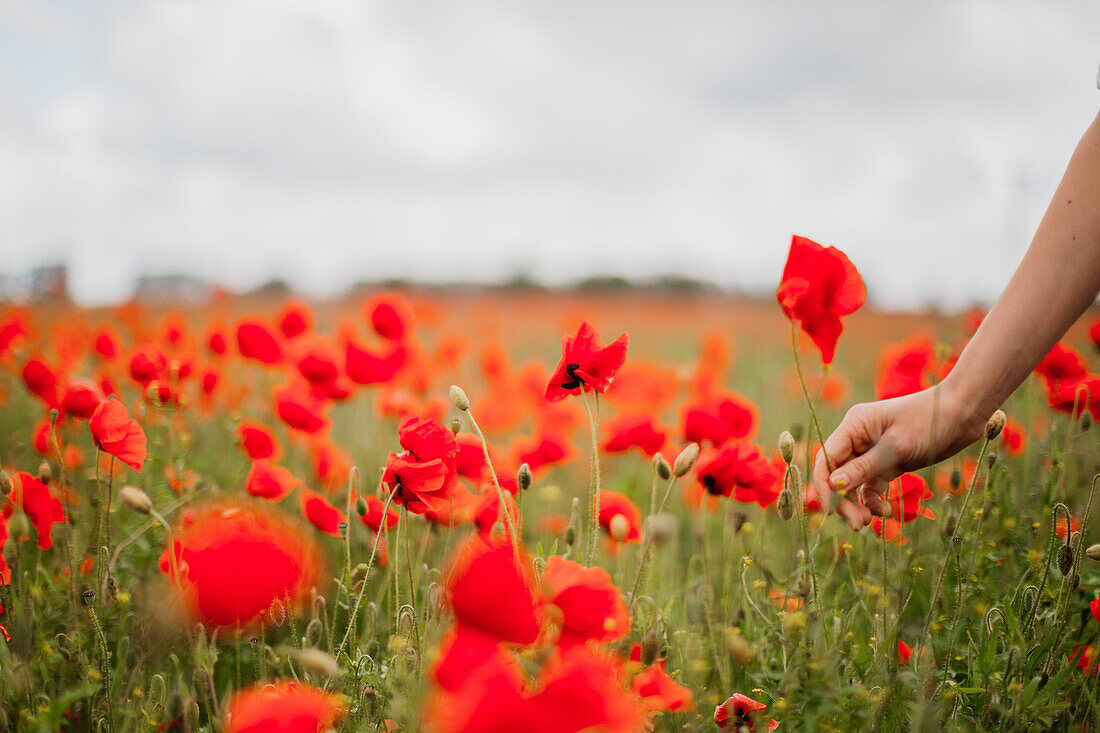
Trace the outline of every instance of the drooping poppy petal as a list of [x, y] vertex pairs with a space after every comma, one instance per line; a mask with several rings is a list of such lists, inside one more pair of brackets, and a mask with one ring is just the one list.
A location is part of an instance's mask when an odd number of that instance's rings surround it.
[[301, 487], [299, 491], [301, 509], [303, 514], [310, 523], [320, 531], [331, 536], [341, 537], [340, 525], [346, 523], [344, 512], [332, 505], [325, 497], [318, 493]]
[[601, 393], [606, 392], [619, 369], [625, 362], [629, 339], [625, 333], [606, 347], [598, 334], [588, 321], [583, 321], [575, 336], [565, 336], [562, 340], [562, 358], [550, 379], [545, 390], [545, 400], [558, 401], [570, 395], [578, 395], [585, 391], [594, 390]]
[[37, 547], [43, 551], [52, 548], [52, 525], [66, 521], [61, 501], [51, 493], [48, 486], [26, 472], [18, 472], [13, 477], [13, 488], [8, 497], [13, 504], [21, 508], [35, 529], [37, 536]]
[[147, 441], [144, 431], [138, 421], [129, 417], [129, 413], [118, 399], [107, 399], [100, 403], [91, 416], [89, 423], [89, 428], [95, 444], [103, 451], [114, 456], [140, 474], [146, 457]]

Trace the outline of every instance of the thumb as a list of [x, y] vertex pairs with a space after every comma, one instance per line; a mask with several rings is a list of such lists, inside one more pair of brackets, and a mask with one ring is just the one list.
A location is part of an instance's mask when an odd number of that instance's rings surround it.
[[853, 490], [864, 484], [869, 484], [887, 468], [887, 464], [885, 452], [881, 447], [876, 446], [867, 452], [853, 458], [835, 469], [829, 477], [829, 482], [837, 491], [844, 490]]

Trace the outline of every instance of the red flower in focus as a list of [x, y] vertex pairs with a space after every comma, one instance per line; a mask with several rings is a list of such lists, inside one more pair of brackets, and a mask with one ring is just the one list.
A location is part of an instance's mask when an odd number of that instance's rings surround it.
[[318, 493], [305, 488], [300, 488], [299, 495], [302, 513], [311, 524], [320, 531], [331, 536], [340, 537], [340, 523], [347, 523], [344, 513], [330, 503], [325, 497]]
[[284, 467], [275, 465], [266, 460], [255, 460], [252, 465], [246, 478], [246, 490], [251, 494], [275, 502], [282, 500], [301, 483], [294, 478], [290, 471]]
[[589, 568], [555, 555], [547, 560], [542, 580], [545, 587], [547, 600], [561, 611], [560, 635], [557, 643], [563, 651], [591, 640], [602, 644], [617, 640], [629, 633], [631, 621], [619, 589], [615, 586], [606, 570], [597, 567]]
[[696, 478], [709, 495], [731, 497], [742, 503], [756, 503], [765, 508], [777, 499], [781, 489], [783, 470], [776, 464], [764, 457], [757, 446], [746, 444], [727, 444], [717, 448], [704, 451], [697, 462], [695, 472]]
[[267, 459], [272, 460], [278, 460], [280, 451], [278, 443], [272, 431], [264, 424], [248, 421], [243, 421], [237, 425], [237, 433], [239, 444], [249, 458], [253, 460]]
[[344, 715], [345, 707], [341, 697], [303, 683], [286, 681], [281, 681], [274, 683], [258, 684], [250, 688], [236, 692], [230, 701], [225, 723], [225, 733], [316, 733], [333, 729]]
[[605, 346], [598, 334], [588, 321], [583, 321], [575, 337], [564, 336], [562, 340], [562, 357], [546, 388], [545, 399], [555, 401], [590, 390], [602, 393], [606, 391], [615, 375], [625, 362], [628, 345], [628, 336], [624, 334], [611, 344]]
[[174, 532], [174, 549], [166, 548], [159, 559], [159, 566], [181, 593], [194, 620], [210, 627], [249, 627], [257, 623], [276, 604], [289, 604], [288, 613], [300, 607], [323, 576], [321, 551], [313, 539], [289, 523], [277, 512], [255, 503], [233, 503], [212, 505], [185, 512], [182, 524]]
[[[715, 708], [714, 721], [719, 728], [724, 730], [728, 728], [733, 731], [740, 731], [744, 729], [755, 731], [767, 706], [740, 693], [736, 693]], [[778, 722], [773, 719], [763, 722], [763, 730], [772, 731], [778, 728]]]
[[750, 439], [755, 432], [758, 420], [756, 408], [749, 400], [731, 393], [713, 396], [701, 402], [685, 406], [682, 416], [684, 441], [710, 445], [717, 447], [729, 441]]
[[[639, 542], [641, 535], [641, 515], [637, 506], [627, 497], [621, 493], [613, 491], [602, 491], [600, 495], [599, 518], [599, 524], [616, 542]], [[623, 526], [627, 531], [620, 537], [615, 536]], [[620, 525], [622, 520], [617, 520], [618, 515], [624, 518], [626, 525]]]
[[887, 347], [880, 358], [879, 376], [876, 385], [876, 398], [880, 400], [903, 396], [918, 392], [929, 386], [929, 377], [932, 373], [935, 360], [934, 347], [931, 339], [926, 336], [917, 336], [899, 344]]
[[892, 518], [908, 523], [914, 521], [920, 516], [931, 519], [935, 519], [935, 515], [928, 507], [923, 506], [923, 502], [933, 497], [933, 492], [924, 479], [913, 473], [904, 473], [890, 484], [885, 497], [892, 509]]
[[843, 330], [841, 318], [855, 312], [865, 303], [866, 289], [857, 270], [844, 253], [834, 247], [824, 247], [806, 238], [795, 235], [792, 239], [788, 256], [776, 297], [788, 319], [800, 326], [819, 348], [823, 364], [832, 364], [836, 344]]
[[689, 712], [695, 710], [693, 695], [690, 689], [678, 684], [666, 673], [664, 660], [660, 660], [643, 670], [633, 678], [631, 687], [635, 694], [642, 698], [647, 709], [651, 712]]
[[607, 437], [603, 446], [604, 450], [611, 453], [623, 452], [633, 448], [638, 448], [646, 455], [651, 457], [660, 451], [664, 446], [667, 434], [657, 426], [652, 417], [644, 414], [624, 414], [610, 420], [605, 427]]
[[278, 341], [267, 325], [262, 320], [245, 318], [237, 322], [236, 333], [238, 349], [242, 357], [260, 362], [267, 365], [273, 365], [279, 363], [282, 358], [282, 351]]
[[[34, 527], [37, 535], [37, 547], [41, 550], [49, 550], [52, 546], [52, 525], [66, 521], [61, 501], [52, 495], [48, 486], [26, 472], [17, 472], [13, 478], [13, 487], [8, 497], [12, 504], [20, 507]], [[7, 517], [3, 517], [3, 522], [6, 526]]]
[[395, 295], [386, 294], [375, 297], [365, 305], [364, 314], [376, 333], [386, 339], [392, 341], [400, 341], [403, 337], [412, 320], [411, 308], [405, 300]]
[[137, 419], [131, 419], [128, 412], [118, 399], [106, 399], [96, 408], [89, 421], [89, 428], [95, 445], [103, 451], [113, 456], [140, 473], [146, 457], [147, 445], [146, 435]]
[[442, 513], [448, 509], [449, 495], [457, 482], [456, 466], [457, 446], [453, 434], [436, 421], [410, 416], [403, 421], [399, 429], [399, 442], [406, 451], [400, 454], [390, 452], [382, 479], [391, 491], [397, 491], [393, 499], [415, 513], [422, 514], [429, 510]]

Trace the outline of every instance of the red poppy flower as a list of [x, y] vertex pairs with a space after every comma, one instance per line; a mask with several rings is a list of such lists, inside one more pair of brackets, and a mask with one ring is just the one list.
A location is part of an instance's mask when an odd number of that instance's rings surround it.
[[92, 380], [80, 378], [72, 378], [66, 388], [62, 400], [63, 412], [78, 419], [89, 420], [99, 405], [105, 398], [100, 386]]
[[1100, 351], [1100, 317], [1098, 317], [1091, 322], [1088, 331], [1089, 338], [1098, 351]]
[[844, 253], [834, 247], [824, 247], [806, 238], [795, 235], [792, 239], [788, 256], [777, 293], [777, 299], [787, 318], [800, 326], [819, 348], [823, 364], [832, 364], [836, 344], [843, 330], [842, 317], [852, 314], [865, 303], [866, 291], [863, 281], [855, 267]]
[[168, 367], [168, 362], [165, 356], [155, 349], [142, 349], [134, 352], [131, 356], [129, 367], [131, 378], [144, 387], [148, 387], [153, 381], [167, 375]]
[[305, 488], [299, 488], [299, 496], [302, 513], [310, 523], [320, 531], [331, 536], [340, 537], [340, 524], [346, 523], [346, 518], [343, 512], [331, 504], [325, 497], [318, 493]]
[[1076, 666], [1087, 673], [1090, 679], [1095, 679], [1100, 672], [1100, 659], [1096, 659], [1095, 649], [1087, 644], [1083, 646], [1079, 645], [1074, 648], [1070, 655], [1071, 660], [1076, 658]]
[[278, 316], [279, 329], [283, 336], [290, 340], [311, 331], [313, 327], [313, 318], [308, 308], [304, 303], [296, 302], [290, 302], [285, 305]]
[[245, 486], [248, 493], [275, 502], [281, 501], [295, 488], [301, 483], [292, 474], [289, 470], [281, 466], [275, 465], [266, 460], [254, 460], [245, 480]]
[[40, 359], [31, 359], [23, 366], [22, 375], [24, 383], [29, 391], [43, 402], [49, 408], [57, 408], [59, 404], [58, 385], [59, 378], [56, 372]]
[[118, 399], [107, 399], [100, 403], [90, 418], [89, 427], [95, 445], [101, 450], [113, 456], [140, 473], [146, 457], [147, 443], [146, 436], [139, 422], [135, 419], [131, 419], [127, 410]]
[[458, 475], [478, 483], [484, 474], [487, 465], [481, 440], [474, 435], [464, 434], [456, 437], [456, 470]]
[[1025, 452], [1027, 444], [1027, 435], [1024, 426], [1018, 421], [1008, 416], [1001, 434], [1001, 442], [1002, 448], [1009, 457], [1019, 457]]
[[715, 708], [714, 721], [719, 728], [725, 730], [740, 731], [744, 729], [755, 732], [757, 723], [761, 723], [764, 731], [772, 731], [778, 728], [778, 722], [773, 719], [765, 722], [762, 719], [767, 706], [740, 693], [736, 693]]
[[737, 501], [745, 503], [755, 502], [762, 507], [768, 506], [776, 500], [781, 490], [783, 472], [777, 465], [765, 457], [757, 446], [746, 444], [727, 444], [718, 448], [705, 450], [696, 463], [695, 477], [709, 495], [731, 497]]
[[1047, 381], [1047, 394], [1048, 402], [1052, 409], [1078, 417], [1087, 409], [1094, 420], [1100, 420], [1100, 376], [1094, 375], [1090, 375], [1075, 381]]
[[109, 326], [103, 326], [97, 334], [94, 343], [94, 349], [97, 355], [106, 360], [110, 361], [115, 359], [119, 352], [119, 338]]
[[619, 590], [613, 583], [607, 571], [598, 567], [589, 568], [555, 555], [547, 560], [542, 580], [546, 590], [546, 599], [561, 611], [561, 627], [558, 645], [563, 651], [591, 640], [603, 644], [623, 638], [630, 630], [630, 617]]
[[512, 445], [513, 464], [517, 465], [527, 463], [531, 471], [536, 472], [545, 467], [561, 464], [568, 461], [572, 454], [572, 448], [570, 442], [565, 438], [543, 433], [537, 436], [529, 438], [523, 437], [517, 438]]
[[340, 696], [299, 682], [281, 681], [274, 683], [266, 683], [236, 692], [230, 701], [225, 723], [225, 733], [317, 733], [335, 728], [345, 712], [345, 704]]
[[61, 501], [52, 495], [48, 486], [26, 472], [18, 472], [13, 477], [13, 489], [7, 496], [11, 502], [22, 509], [34, 527], [37, 535], [37, 547], [43, 551], [52, 548], [52, 528], [54, 524], [66, 521]]
[[904, 473], [890, 484], [885, 497], [892, 509], [891, 517], [907, 523], [914, 521], [919, 517], [934, 519], [935, 515], [930, 509], [924, 506], [924, 502], [933, 497], [933, 492], [924, 479], [915, 473]]
[[326, 438], [314, 438], [310, 444], [310, 456], [317, 481], [323, 486], [332, 489], [336, 489], [346, 485], [351, 469], [351, 458], [340, 446], [330, 439]]
[[916, 393], [929, 386], [929, 380], [935, 361], [934, 347], [931, 339], [926, 336], [918, 336], [886, 348], [880, 360], [879, 375], [876, 385], [876, 397], [881, 400]]
[[237, 322], [236, 335], [238, 350], [242, 357], [254, 360], [267, 365], [273, 365], [279, 363], [282, 358], [282, 351], [278, 341], [266, 323], [258, 319], [245, 318]]
[[601, 492], [598, 520], [601, 527], [610, 534], [612, 534], [612, 524], [616, 516], [622, 516], [626, 521], [626, 533], [620, 542], [639, 542], [641, 535], [641, 515], [637, 506], [624, 494], [618, 492], [605, 490]]
[[380, 355], [373, 353], [349, 340], [346, 346], [345, 363], [345, 372], [350, 380], [361, 385], [366, 385], [386, 383], [392, 380], [405, 365], [408, 359], [408, 352], [405, 346], [397, 345], [388, 351]]
[[612, 453], [624, 452], [632, 448], [638, 448], [646, 455], [652, 457], [664, 447], [667, 433], [659, 428], [651, 416], [643, 414], [624, 414], [611, 419], [605, 426], [606, 437], [603, 447], [605, 451]]
[[388, 340], [399, 341], [403, 338], [408, 327], [412, 320], [411, 308], [405, 300], [395, 295], [385, 294], [374, 298], [364, 307], [364, 314], [376, 333]]
[[288, 604], [291, 612], [308, 600], [310, 591], [323, 577], [321, 552], [314, 540], [286, 521], [280, 514], [256, 503], [230, 503], [212, 505], [187, 511], [180, 526], [174, 532], [174, 562], [171, 548], [165, 548], [158, 565], [179, 590], [193, 619], [211, 627], [237, 626], [246, 627], [254, 625], [276, 604]]
[[693, 694], [690, 689], [678, 684], [666, 673], [664, 660], [659, 660], [637, 674], [632, 681], [631, 688], [643, 701], [647, 710], [651, 712], [689, 712], [695, 710]]
[[43, 457], [54, 457], [56, 452], [53, 441], [54, 438], [49, 417], [44, 417], [36, 424], [32, 434], [32, 444], [36, 452]]
[[1075, 382], [1087, 376], [1088, 372], [1087, 366], [1081, 355], [1071, 347], [1059, 342], [1051, 350], [1036, 367], [1034, 371], [1049, 382]]
[[207, 346], [210, 352], [217, 356], [224, 356], [227, 350], [228, 346], [227, 338], [224, 329], [219, 326], [212, 329], [209, 333], [207, 339]]
[[309, 434], [314, 434], [328, 429], [330, 422], [324, 413], [325, 405], [321, 400], [296, 383], [292, 383], [273, 388], [272, 394], [278, 416], [288, 427]]
[[17, 338], [28, 335], [28, 331], [22, 313], [18, 312], [8, 312], [0, 323], [0, 354], [6, 352]]
[[[364, 524], [375, 532], [381, 531], [383, 520], [383, 510], [385, 506], [384, 502], [376, 496], [372, 495], [365, 497], [367, 507], [367, 512], [361, 516], [361, 520]], [[399, 515], [391, 508], [386, 511], [385, 526], [387, 529], [395, 526], [399, 520]]]
[[598, 334], [588, 321], [583, 321], [574, 337], [565, 336], [562, 340], [562, 357], [546, 388], [545, 399], [552, 401], [558, 401], [570, 395], [579, 395], [582, 391], [595, 390], [600, 393], [606, 392], [617, 372], [624, 365], [628, 344], [628, 336], [624, 334], [611, 344], [605, 346]]
[[716, 447], [732, 440], [750, 440], [756, 430], [758, 418], [755, 406], [746, 398], [731, 393], [711, 397], [705, 400], [685, 407], [682, 416], [683, 434], [686, 442], [695, 442], [701, 445], [709, 444]]
[[[501, 510], [500, 495], [496, 492], [495, 487], [485, 486], [472, 505], [473, 522], [477, 527], [479, 532], [485, 535], [490, 534], [495, 526], [506, 526], [506, 521]], [[515, 501], [510, 493], [504, 490], [505, 509], [508, 513], [514, 526], [519, 524], [518, 510]], [[444, 520], [443, 524], [450, 524]]]
[[659, 412], [669, 405], [676, 393], [678, 385], [678, 379], [675, 371], [644, 364], [626, 364], [619, 370], [606, 394], [608, 400], [626, 410], [641, 412]]
[[280, 452], [279, 444], [271, 430], [263, 424], [249, 421], [243, 421], [237, 425], [237, 434], [239, 444], [248, 457], [253, 460], [267, 459], [276, 461]]
[[1092, 615], [1095, 620], [1100, 621], [1100, 597], [1098, 597], [1091, 602], [1090, 601], [1089, 607]]
[[422, 514], [429, 510], [443, 513], [449, 504], [448, 497], [457, 481], [456, 467], [457, 445], [452, 433], [436, 421], [410, 416], [402, 422], [399, 431], [399, 441], [405, 452], [401, 454], [390, 453], [382, 480], [392, 491], [396, 490], [395, 501], [404, 505], [412, 512]]

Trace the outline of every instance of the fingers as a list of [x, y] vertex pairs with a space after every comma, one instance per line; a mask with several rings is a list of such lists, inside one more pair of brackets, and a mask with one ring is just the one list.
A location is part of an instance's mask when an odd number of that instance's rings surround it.
[[892, 507], [884, 497], [889, 485], [887, 481], [877, 476], [872, 482], [863, 486], [862, 491], [862, 496], [863, 504], [873, 515], [886, 518], [891, 516], [892, 512]]
[[864, 484], [873, 486], [880, 475], [885, 475], [890, 465], [890, 458], [887, 450], [877, 444], [868, 451], [838, 466], [828, 478], [829, 483], [837, 489], [854, 489]]
[[838, 499], [836, 513], [845, 520], [853, 531], [858, 531], [872, 522], [872, 516], [870, 510], [865, 506], [859, 504], [847, 496], [843, 496]]

